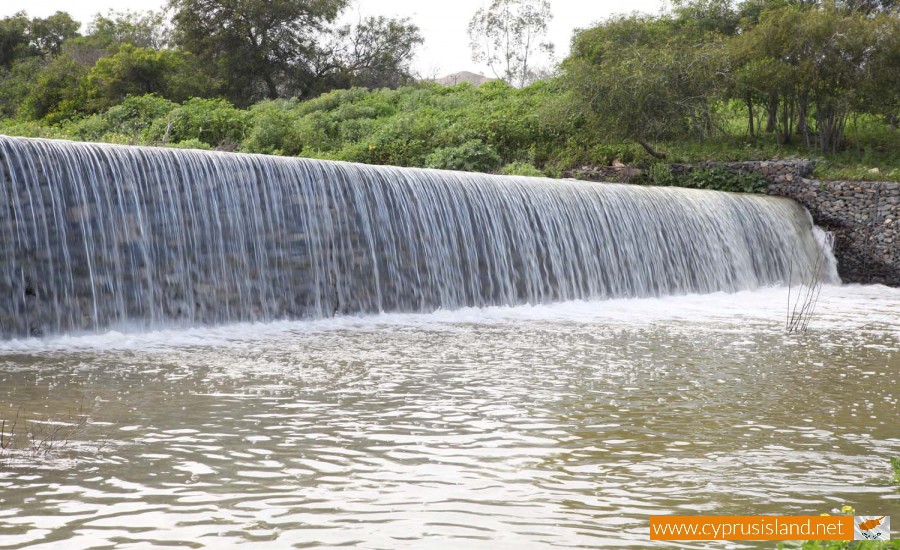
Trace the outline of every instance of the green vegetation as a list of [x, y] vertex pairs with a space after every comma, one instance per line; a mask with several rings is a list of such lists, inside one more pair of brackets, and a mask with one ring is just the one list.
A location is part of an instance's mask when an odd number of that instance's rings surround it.
[[709, 189], [751, 193], [756, 192], [765, 192], [767, 185], [765, 178], [758, 174], [745, 172], [737, 173], [719, 168], [697, 169], [677, 176], [672, 173], [668, 165], [663, 163], [654, 163], [636, 179], [635, 183], [665, 186], [675, 186], [700, 189]]
[[539, 51], [552, 56], [554, 45], [549, 42], [540, 42], [546, 35], [549, 23], [553, 17], [549, 0], [492, 0], [489, 6], [478, 9], [469, 22], [468, 33], [473, 60], [487, 64], [495, 76], [520, 87], [536, 80], [535, 59]]
[[[578, 156], [581, 145], [566, 146], [571, 135], [560, 121], [542, 111], [553, 106], [556, 92], [551, 83], [542, 82], [520, 91], [499, 81], [477, 88], [465, 84], [450, 88], [428, 85], [371, 91], [358, 88], [329, 92], [309, 101], [281, 100], [262, 101], [243, 111], [223, 99], [190, 99], [180, 104], [156, 95], [130, 96], [108, 110], [51, 124], [12, 119], [0, 124], [0, 133], [52, 137], [66, 137], [79, 140], [139, 144], [172, 145], [191, 139], [208, 147], [255, 153], [294, 155], [369, 163], [497, 172], [504, 168], [513, 173], [539, 173], [533, 166], [558, 166], [560, 154]], [[587, 155], [576, 160], [588, 162]]]
[[[265, 2], [261, 0], [170, 0], [174, 27], [169, 30], [160, 14], [113, 13], [95, 18], [82, 36], [68, 14], [30, 20], [23, 12], [0, 21], [0, 131], [4, 134], [228, 150], [385, 164], [558, 177], [574, 168], [618, 162], [641, 165], [640, 183], [748, 191], [763, 189], [760, 178], [701, 169], [674, 178], [664, 163], [804, 157], [818, 158], [815, 176], [825, 179], [900, 180], [900, 6], [890, 1], [680, 0], [669, 14], [617, 16], [575, 34], [572, 51], [556, 75], [520, 88], [498, 81], [476, 88], [465, 84], [446, 88], [413, 79], [408, 65], [421, 38], [417, 28], [404, 19], [366, 18], [355, 26], [335, 27], [333, 21], [348, 3], [344, 0]], [[519, 84], [533, 72], [519, 48], [499, 54], [507, 79]], [[539, 8], [527, 20], [539, 30], [549, 16], [544, 2], [530, 2]], [[499, 26], [484, 25], [482, 42], [494, 43]]]

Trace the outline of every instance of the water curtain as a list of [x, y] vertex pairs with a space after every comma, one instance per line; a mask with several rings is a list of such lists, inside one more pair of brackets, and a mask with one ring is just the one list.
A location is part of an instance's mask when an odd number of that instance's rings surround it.
[[[820, 270], [824, 249], [815, 236], [809, 214], [793, 200], [765, 196], [392, 167], [281, 157], [0, 137], [0, 337], [43, 335], [130, 325], [211, 324], [384, 312], [428, 312], [436, 309], [743, 290], [778, 284]], [[836, 280], [832, 265], [823, 276]]]

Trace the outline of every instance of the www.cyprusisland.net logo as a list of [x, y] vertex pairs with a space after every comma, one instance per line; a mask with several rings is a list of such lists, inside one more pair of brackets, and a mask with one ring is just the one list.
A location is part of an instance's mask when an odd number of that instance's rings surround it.
[[854, 516], [854, 540], [890, 540], [890, 516]]

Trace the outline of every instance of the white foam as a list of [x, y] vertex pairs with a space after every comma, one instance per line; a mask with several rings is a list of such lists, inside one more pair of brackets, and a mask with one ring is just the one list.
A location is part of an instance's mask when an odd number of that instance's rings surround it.
[[[279, 321], [270, 323], [236, 324], [213, 327], [174, 327], [148, 331], [129, 329], [100, 333], [10, 340], [0, 342], [0, 354], [117, 349], [162, 349], [175, 347], [249, 345], [261, 341], [284, 338], [290, 335], [338, 331], [370, 331], [387, 329], [446, 329], [465, 324], [544, 323], [594, 323], [635, 326], [661, 324], [734, 326], [740, 329], [783, 330], [788, 310], [788, 288], [778, 287], [732, 294], [720, 293], [645, 299], [623, 299], [567, 302], [543, 305], [526, 305], [515, 307], [468, 308], [456, 310], [441, 310], [430, 314], [394, 313], [366, 316], [348, 316], [312, 321]], [[867, 330], [900, 334], [900, 289], [876, 285], [824, 285], [809, 330]]]

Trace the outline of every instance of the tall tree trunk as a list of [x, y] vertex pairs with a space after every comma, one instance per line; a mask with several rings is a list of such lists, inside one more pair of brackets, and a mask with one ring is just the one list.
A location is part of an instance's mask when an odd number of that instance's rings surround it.
[[798, 110], [797, 133], [803, 136], [805, 146], [808, 148], [810, 147], [808, 124], [808, 112], [809, 100], [807, 94], [801, 94], [798, 100]]
[[776, 131], [778, 124], [777, 120], [778, 116], [778, 108], [779, 102], [777, 94], [774, 94], [769, 97], [766, 108], [768, 117], [765, 133], [771, 133]]
[[267, 94], [269, 99], [274, 100], [279, 98], [277, 87], [275, 82], [270, 73], [267, 72], [263, 74], [263, 79], [267, 89]]
[[789, 144], [792, 142], [793, 132], [794, 108], [794, 102], [789, 98], [783, 98], [781, 112], [782, 114], [780, 127], [777, 135], [781, 137], [777, 140], [779, 144]]
[[748, 112], [748, 120], [749, 136], [753, 137], [755, 133], [754, 122], [753, 102], [751, 97], [749, 95], [746, 97], [746, 101]]

